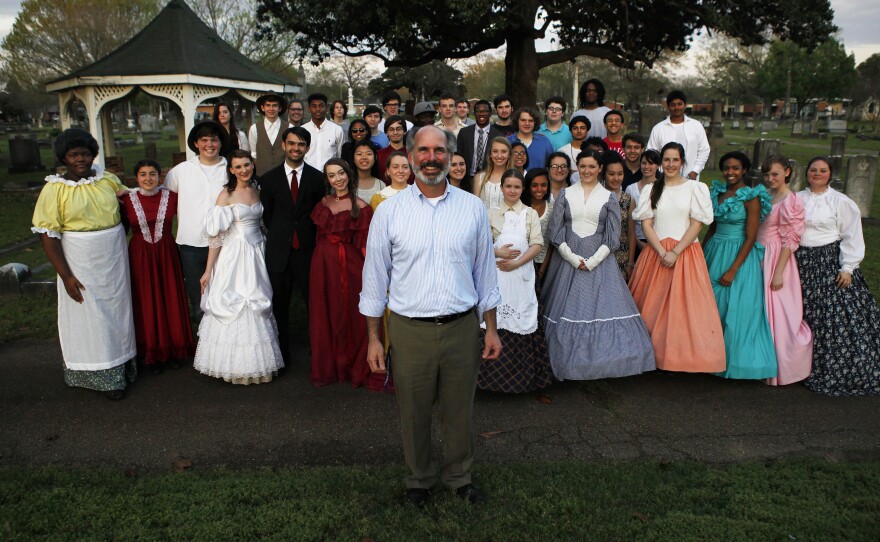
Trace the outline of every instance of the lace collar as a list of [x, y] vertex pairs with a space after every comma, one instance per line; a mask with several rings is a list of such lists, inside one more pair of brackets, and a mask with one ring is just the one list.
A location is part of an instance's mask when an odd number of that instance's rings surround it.
[[45, 183], [60, 183], [69, 186], [80, 186], [92, 184], [103, 178], [100, 174], [96, 173], [95, 175], [81, 179], [78, 181], [74, 181], [57, 174], [50, 175], [45, 178]]

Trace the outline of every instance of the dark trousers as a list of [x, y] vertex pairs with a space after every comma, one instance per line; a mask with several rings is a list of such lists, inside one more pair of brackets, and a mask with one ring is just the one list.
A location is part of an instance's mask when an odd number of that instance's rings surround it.
[[282, 271], [277, 273], [269, 272], [269, 277], [273, 290], [273, 311], [279, 331], [279, 345], [285, 362], [290, 362], [290, 303], [294, 289], [298, 289], [304, 303], [308, 308], [309, 300], [309, 285], [311, 252], [303, 249], [291, 249], [286, 268]]
[[179, 250], [186, 291], [191, 305], [190, 309], [190, 313], [195, 320], [199, 320], [201, 317], [200, 301], [201, 297], [200, 279], [204, 275], [207, 263], [209, 249], [206, 247], [197, 247], [185, 245], [179, 245]]
[[473, 401], [480, 364], [479, 321], [476, 312], [449, 323], [440, 325], [412, 320], [392, 312], [388, 322], [393, 373], [400, 413], [406, 464], [410, 472], [406, 480], [407, 488], [430, 488], [437, 482], [438, 472], [432, 460], [431, 444], [433, 404], [439, 402], [443, 461], [439, 476], [445, 486], [455, 489], [471, 483], [471, 471], [474, 450], [472, 421]]

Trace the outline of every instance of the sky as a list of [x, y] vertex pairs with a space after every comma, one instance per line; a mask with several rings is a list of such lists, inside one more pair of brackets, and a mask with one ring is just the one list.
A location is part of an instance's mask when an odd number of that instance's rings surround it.
[[[880, 53], [880, 34], [876, 29], [877, 22], [880, 21], [880, 3], [876, 0], [830, 0], [835, 13], [835, 23], [841, 29], [840, 36], [848, 52], [854, 53], [857, 65], [874, 53]], [[21, 5], [21, 0], [0, 0], [0, 41], [10, 32]]]

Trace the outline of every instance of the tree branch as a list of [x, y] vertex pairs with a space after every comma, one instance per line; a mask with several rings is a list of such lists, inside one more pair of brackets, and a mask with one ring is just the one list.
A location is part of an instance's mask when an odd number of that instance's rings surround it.
[[639, 61], [650, 67], [653, 65], [653, 61], [645, 56], [630, 52], [625, 56], [619, 51], [598, 45], [578, 45], [559, 50], [537, 53], [537, 60], [539, 68], [542, 68], [574, 59], [580, 56], [588, 56], [607, 60], [620, 67], [631, 69], [635, 67], [635, 61]]

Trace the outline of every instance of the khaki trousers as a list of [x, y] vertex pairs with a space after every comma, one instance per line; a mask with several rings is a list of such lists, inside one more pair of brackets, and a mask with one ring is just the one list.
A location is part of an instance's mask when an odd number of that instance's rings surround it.
[[400, 412], [405, 460], [410, 473], [406, 480], [407, 488], [433, 488], [438, 478], [437, 466], [432, 462], [432, 414], [434, 403], [439, 402], [443, 461], [439, 477], [443, 484], [454, 489], [471, 483], [471, 470], [474, 449], [472, 425], [473, 401], [481, 358], [479, 343], [479, 321], [475, 311], [453, 322], [441, 325], [413, 320], [391, 312], [388, 323], [392, 361], [391, 365]]

